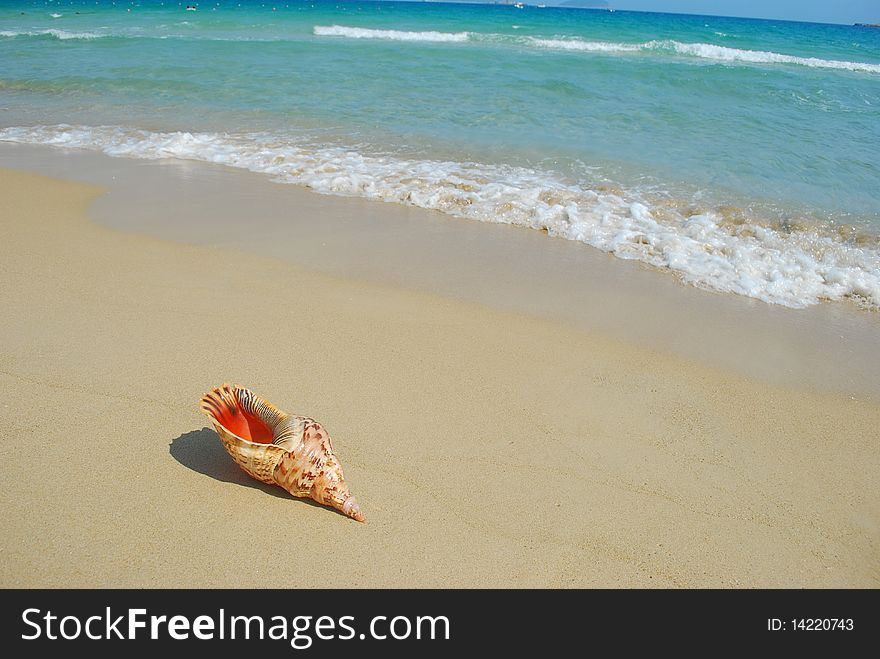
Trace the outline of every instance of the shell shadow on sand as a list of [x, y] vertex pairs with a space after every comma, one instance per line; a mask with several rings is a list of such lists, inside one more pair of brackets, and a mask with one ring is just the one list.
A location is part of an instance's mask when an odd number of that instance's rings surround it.
[[[268, 495], [325, 510], [332, 510], [309, 499], [295, 497], [276, 486], [266, 484], [252, 478], [238, 467], [226, 452], [213, 429], [206, 427], [182, 434], [169, 443], [169, 453], [177, 462], [191, 470], [219, 481], [260, 490]], [[340, 511], [332, 511], [344, 517]]]

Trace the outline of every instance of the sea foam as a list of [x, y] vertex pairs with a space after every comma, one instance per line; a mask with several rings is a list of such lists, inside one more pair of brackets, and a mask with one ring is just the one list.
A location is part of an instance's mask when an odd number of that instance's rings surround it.
[[593, 52], [638, 52], [643, 47], [638, 44], [630, 44], [610, 42], [606, 42], [586, 41], [578, 39], [546, 39], [534, 37], [528, 37], [525, 44], [540, 48]]
[[373, 29], [333, 25], [331, 26], [314, 26], [313, 33], [318, 36], [330, 36], [360, 39], [375, 39], [401, 41], [446, 42], [466, 42], [469, 38], [469, 32], [452, 33], [433, 31], [405, 31], [386, 29]]
[[651, 202], [634, 191], [609, 192], [562, 179], [552, 173], [518, 167], [445, 161], [413, 160], [384, 155], [373, 155], [342, 147], [309, 145], [280, 135], [153, 132], [112, 126], [92, 127], [59, 125], [0, 129], [0, 141], [100, 150], [112, 156], [158, 159], [177, 158], [215, 163], [267, 174], [277, 180], [304, 186], [320, 193], [353, 196], [412, 205], [468, 219], [518, 225], [546, 231], [550, 235], [584, 243], [626, 259], [634, 259], [677, 273], [682, 280], [702, 288], [735, 293], [790, 307], [801, 307], [828, 300], [852, 297], [867, 307], [880, 308], [880, 245], [877, 241], [847, 242], [834, 232], [775, 228], [742, 218], [732, 223], [716, 212], [681, 213], [668, 206], [651, 207]]
[[743, 62], [761, 64], [788, 64], [819, 68], [846, 70], [859, 72], [880, 73], [880, 64], [833, 60], [810, 57], [802, 57], [766, 51], [740, 49], [706, 43], [688, 43], [671, 40], [655, 40], [638, 44], [588, 41], [574, 38], [566, 39], [545, 39], [534, 37], [527, 37], [527, 45], [540, 48], [589, 52], [622, 53], [666, 53], [724, 62]]
[[106, 35], [89, 32], [75, 32], [59, 29], [43, 29], [45, 30], [23, 31], [7, 31], [9, 30], [0, 31], [0, 37], [11, 38], [22, 37], [26, 36], [33, 37], [44, 37], [49, 36], [61, 40], [83, 39], [87, 40], [103, 38], [111, 35]]
[[812, 57], [801, 57], [766, 51], [746, 50], [704, 43], [683, 43], [675, 41], [653, 41], [644, 45], [649, 48], [662, 49], [670, 48], [679, 54], [721, 61], [738, 61], [754, 63], [775, 63], [799, 65], [815, 68], [837, 69], [862, 72], [880, 73], [880, 64], [821, 59]]

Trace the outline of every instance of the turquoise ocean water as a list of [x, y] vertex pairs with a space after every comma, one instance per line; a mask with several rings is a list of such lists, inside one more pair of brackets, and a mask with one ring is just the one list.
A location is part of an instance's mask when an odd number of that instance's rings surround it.
[[389, 2], [211, 2], [187, 11], [185, 2], [91, 2], [0, 2], [0, 140], [100, 150], [115, 156], [196, 159], [248, 169], [328, 194], [354, 195], [429, 208], [468, 219], [524, 225], [668, 270], [695, 285], [795, 307], [849, 297], [870, 308], [880, 303], [880, 29], [726, 18], [512, 6]]

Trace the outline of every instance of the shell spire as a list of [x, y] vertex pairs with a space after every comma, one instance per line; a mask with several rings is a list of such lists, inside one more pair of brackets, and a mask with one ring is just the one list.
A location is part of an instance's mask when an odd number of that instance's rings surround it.
[[205, 394], [201, 400], [201, 411], [209, 417], [224, 447], [233, 459], [246, 473], [265, 483], [279, 485], [296, 497], [309, 498], [323, 505], [329, 506], [360, 522], [366, 520], [345, 481], [341, 466], [333, 453], [329, 435], [323, 426], [309, 417], [287, 414], [247, 389], [236, 385], [225, 384]]

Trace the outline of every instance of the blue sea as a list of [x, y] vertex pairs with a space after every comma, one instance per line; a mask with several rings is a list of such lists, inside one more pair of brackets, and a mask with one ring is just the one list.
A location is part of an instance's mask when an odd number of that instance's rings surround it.
[[422, 207], [477, 221], [521, 225], [675, 273], [689, 284], [796, 308], [842, 298], [876, 309], [880, 300], [880, 29], [853, 26], [531, 6], [385, 2], [197, 2], [116, 2], [92, 1], [0, 2], [0, 140], [100, 151], [116, 157], [199, 160], [250, 170], [325, 194], [354, 196]]

